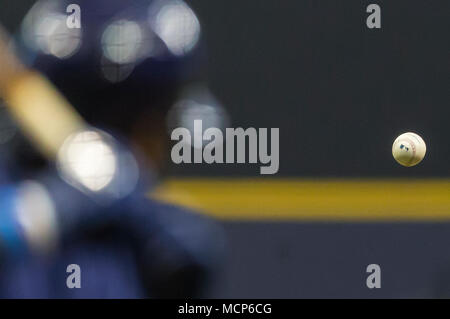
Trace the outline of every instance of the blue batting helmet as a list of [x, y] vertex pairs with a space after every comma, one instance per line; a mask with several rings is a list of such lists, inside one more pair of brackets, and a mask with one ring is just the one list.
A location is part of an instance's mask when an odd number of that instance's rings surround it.
[[74, 106], [87, 121], [94, 125], [126, 130], [140, 114], [148, 108], [165, 110], [172, 105], [177, 96], [177, 92], [185, 83], [203, 77], [204, 51], [200, 42], [200, 24], [194, 12], [187, 4], [180, 0], [46, 0], [37, 2], [25, 17], [21, 27], [20, 47], [24, 48], [24, 58], [31, 66], [46, 75]]

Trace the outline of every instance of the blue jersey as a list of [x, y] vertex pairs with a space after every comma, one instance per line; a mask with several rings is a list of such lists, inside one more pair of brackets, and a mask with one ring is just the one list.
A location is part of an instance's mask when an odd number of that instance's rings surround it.
[[[201, 295], [216, 267], [220, 265], [223, 249], [223, 239], [220, 227], [205, 216], [184, 209], [147, 198], [144, 194], [137, 191], [125, 198], [108, 205], [100, 205], [91, 198], [60, 180], [55, 174], [49, 174], [50, 178], [46, 177], [40, 179], [53, 195], [60, 220], [60, 237], [58, 249], [49, 254], [21, 253], [4, 253], [0, 261], [0, 297], [7, 298], [94, 298], [193, 297]], [[67, 280], [71, 273], [68, 269], [68, 265], [78, 265], [80, 270], [80, 288], [68, 288]], [[13, 197], [14, 192], [4, 192], [0, 200], [4, 202]], [[2, 204], [3, 216], [9, 205]], [[3, 221], [0, 217], [0, 232]], [[12, 245], [17, 249], [21, 245]]]

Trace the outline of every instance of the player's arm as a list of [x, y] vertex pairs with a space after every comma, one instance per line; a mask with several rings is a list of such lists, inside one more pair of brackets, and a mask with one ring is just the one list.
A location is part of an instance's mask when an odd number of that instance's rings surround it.
[[[79, 223], [90, 218], [98, 210], [98, 206], [92, 198], [62, 181], [54, 170], [43, 174], [31, 183], [22, 183], [0, 188], [0, 238], [4, 250], [17, 252], [33, 248], [41, 249], [50, 246], [55, 242], [56, 230], [62, 237]], [[18, 59], [9, 46], [10, 42], [7, 32], [0, 26], [0, 97], [4, 99], [10, 112], [19, 126], [33, 143], [38, 150], [51, 161], [56, 159], [58, 153], [65, 140], [74, 132], [87, 129], [87, 125], [75, 110], [45, 77], [37, 72], [28, 68]]]
[[54, 159], [59, 149], [64, 141], [71, 133], [83, 129], [86, 125], [80, 116], [67, 101], [44, 76], [34, 71], [27, 68], [14, 54], [9, 46], [9, 38], [5, 30], [0, 25], [0, 96], [4, 99], [9, 110], [21, 128], [43, 154], [51, 160]]

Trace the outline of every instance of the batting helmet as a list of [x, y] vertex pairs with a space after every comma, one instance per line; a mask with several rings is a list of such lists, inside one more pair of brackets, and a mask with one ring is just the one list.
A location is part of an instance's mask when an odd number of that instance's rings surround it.
[[200, 42], [200, 24], [193, 10], [181, 0], [51, 0], [37, 1], [23, 20], [20, 39], [20, 47], [24, 49], [24, 60], [47, 76], [88, 122], [94, 125], [127, 131], [138, 116], [148, 108], [159, 108], [164, 111], [172, 105], [176, 98], [178, 90], [186, 83], [203, 77], [204, 63], [204, 49]]

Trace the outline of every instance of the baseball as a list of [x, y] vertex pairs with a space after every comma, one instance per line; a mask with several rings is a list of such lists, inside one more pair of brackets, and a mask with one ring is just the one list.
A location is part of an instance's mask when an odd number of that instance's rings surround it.
[[392, 153], [395, 160], [400, 164], [407, 167], [415, 166], [416, 165], [423, 160], [426, 152], [426, 145], [423, 139], [417, 134], [411, 132], [407, 132], [397, 137], [394, 142], [392, 148]]

